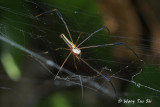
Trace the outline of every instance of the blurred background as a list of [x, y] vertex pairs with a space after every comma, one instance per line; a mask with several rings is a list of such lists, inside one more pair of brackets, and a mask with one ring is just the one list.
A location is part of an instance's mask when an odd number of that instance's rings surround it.
[[[82, 62], [78, 60], [74, 62], [72, 54], [63, 67], [77, 76], [70, 75], [62, 71], [59, 75], [58, 79], [54, 80], [54, 75], [59, 71], [55, 68], [51, 67], [37, 59], [15, 47], [10, 45], [4, 41], [0, 41], [0, 107], [71, 107], [104, 107], [108, 106], [123, 107], [133, 107], [137, 106], [148, 107], [155, 107], [159, 105], [160, 100], [160, 65], [160, 49], [159, 51], [160, 43], [160, 14], [159, 16], [160, 8], [159, 9], [160, 1], [156, 0], [73, 0], [16, 0], [12, 1], [8, 0], [0, 0], [0, 36], [2, 36], [47, 59], [51, 60], [60, 66], [70, 52], [62, 50], [56, 51], [55, 48], [67, 48], [65, 42], [58, 36], [62, 33], [64, 33], [68, 39], [69, 37], [64, 25], [55, 12], [45, 14], [37, 18], [35, 16], [51, 9], [58, 9], [66, 22], [71, 33], [74, 43], [77, 39], [78, 35], [82, 32], [81, 38], [78, 43], [83, 40], [95, 31], [105, 26], [108, 28], [97, 33], [83, 44], [82, 47], [93, 45], [98, 45], [119, 42], [124, 42], [135, 51], [139, 58], [125, 46], [111, 46], [98, 48], [84, 49], [81, 57], [97, 70], [103, 72], [103, 74], [110, 78], [116, 91], [116, 94], [110, 83], [98, 75], [91, 69]], [[135, 100], [135, 104], [130, 103], [118, 102], [123, 99]], [[145, 102], [140, 103], [136, 100], [140, 99]], [[48, 52], [48, 54], [44, 54], [44, 52]]]

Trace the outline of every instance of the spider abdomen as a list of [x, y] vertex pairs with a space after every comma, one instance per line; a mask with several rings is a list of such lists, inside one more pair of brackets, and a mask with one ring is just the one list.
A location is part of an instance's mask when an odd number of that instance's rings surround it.
[[79, 48], [76, 47], [72, 48], [72, 50], [73, 54], [78, 55], [82, 54], [81, 53], [81, 50]]

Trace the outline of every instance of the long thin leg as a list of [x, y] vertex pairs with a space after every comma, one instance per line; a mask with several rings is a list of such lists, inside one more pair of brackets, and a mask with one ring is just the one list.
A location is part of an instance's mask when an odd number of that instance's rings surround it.
[[59, 70], [56, 75], [54, 80], [55, 80], [61, 70], [68, 59], [72, 52], [70, 52], [62, 64]]
[[84, 60], [80, 57], [78, 56], [77, 56], [79, 59], [89, 67], [99, 75], [103, 77], [103, 78], [109, 82], [114, 90], [116, 96], [117, 96], [116, 91], [116, 89], [115, 89], [113, 84], [110, 80], [110, 79], [100, 72], [95, 69]]
[[95, 48], [100, 47], [113, 46], [114, 44], [115, 43], [111, 43], [109, 44], [105, 44], [99, 45], [87, 46], [79, 48], [80, 49]]
[[65, 48], [56, 48], [55, 51], [60, 50], [69, 50], [71, 49]]
[[140, 62], [143, 62], [143, 60], [141, 60], [134, 50], [126, 44], [122, 42], [117, 42], [108, 44], [98, 45], [92, 46], [82, 47], [78, 49], [82, 49], [93, 48], [100, 47], [113, 46], [122, 45], [126, 47], [137, 57]]
[[[40, 54], [44, 55], [48, 54], [48, 51], [43, 52], [38, 53], [36, 53], [40, 55], [42, 55]], [[30, 54], [28, 55], [26, 56], [33, 56]]]
[[75, 56], [73, 54], [73, 61], [75, 69], [77, 70], [76, 61], [75, 60]]
[[72, 42], [73, 44], [73, 39], [72, 38], [69, 30], [68, 27], [61, 14], [58, 10], [59, 9], [51, 9], [53, 10], [49, 10], [34, 17], [38, 17], [42, 15], [47, 13], [56, 12], [56, 13], [60, 19], [61, 19], [64, 24], [69, 35]]
[[106, 28], [106, 26], [105, 26], [101, 28], [92, 33], [85, 39], [76, 47], [79, 47], [81, 45], [87, 40], [91, 37], [96, 33]]
[[78, 42], [82, 34], [82, 33], [81, 31], [76, 41], [75, 45], [77, 45]]
[[[78, 59], [79, 59], [83, 62], [88, 66], [99, 75], [102, 73], [98, 71], [91, 66], [84, 60], [80, 57], [78, 56], [77, 55]], [[109, 78], [106, 77], [105, 79], [108, 81], [110, 81]]]

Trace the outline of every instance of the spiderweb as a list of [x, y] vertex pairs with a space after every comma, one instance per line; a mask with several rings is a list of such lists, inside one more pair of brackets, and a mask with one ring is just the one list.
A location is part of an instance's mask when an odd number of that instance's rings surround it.
[[[22, 1], [18, 0], [14, 3], [7, 3], [2, 0], [0, 3], [0, 10], [1, 16], [0, 29], [1, 51], [1, 70], [0, 75], [1, 83], [0, 88], [2, 96], [1, 105], [6, 107], [9, 106], [8, 101], [13, 104], [19, 100], [22, 102], [17, 104], [23, 106], [29, 106], [41, 104], [40, 101], [45, 100], [51, 93], [55, 93], [57, 96], [65, 94], [66, 96], [65, 90], [70, 94], [68, 99], [75, 101], [73, 96], [71, 94], [75, 93], [78, 98], [76, 102], [81, 105], [81, 100], [83, 100], [85, 106], [102, 103], [103, 104], [116, 105], [123, 104], [126, 106], [124, 102], [126, 100], [135, 100], [137, 105], [142, 105], [136, 101], [137, 99], [144, 100], [146, 105], [146, 100], [152, 100], [153, 105], [158, 103], [160, 90], [159, 83], [159, 63], [155, 62], [149, 62], [145, 59], [152, 59], [152, 54], [147, 53], [147, 54], [140, 51], [136, 52], [141, 59], [138, 59], [130, 50], [122, 46], [111, 46], [98, 48], [86, 49], [82, 50], [82, 58], [90, 64], [91, 66], [105, 74], [112, 82], [116, 90], [116, 94], [113, 90], [113, 87], [105, 80], [94, 72], [82, 62], [77, 59], [74, 64], [72, 55], [68, 60], [56, 80], [54, 80], [56, 73], [67, 56], [69, 52], [62, 50], [56, 51], [55, 48], [66, 48], [67, 46], [63, 40], [59, 36], [62, 32], [69, 38], [64, 25], [55, 13], [45, 14], [39, 18], [35, 18], [36, 15], [51, 9], [59, 9], [70, 30], [74, 43], [81, 31], [82, 33], [79, 43], [96, 30], [103, 27], [101, 14], [94, 3], [90, 1], [80, 6], [81, 3], [71, 2], [66, 3], [66, 1], [60, 2], [58, 0], [52, 1], [42, 2], [27, 0]], [[123, 39], [127, 44], [129, 40], [136, 40], [136, 38], [132, 37], [119, 36], [111, 34], [110, 35], [108, 29], [97, 33], [83, 44], [82, 46], [98, 45], [102, 44], [111, 43], [117, 38], [116, 42], [120, 42], [118, 39]], [[124, 48], [127, 53], [126, 59], [124, 61], [116, 58], [113, 52], [114, 48], [120, 50]], [[149, 47], [135, 44], [134, 50], [138, 50], [142, 48], [149, 51]], [[141, 41], [146, 41], [148, 40], [141, 39]], [[107, 102], [103, 101], [107, 98]], [[43, 53], [48, 52], [48, 55]], [[142, 59], [144, 63], [140, 61]], [[131, 102], [126, 104], [132, 104]], [[87, 6], [89, 4], [92, 6]], [[77, 70], [75, 67], [76, 64]]]

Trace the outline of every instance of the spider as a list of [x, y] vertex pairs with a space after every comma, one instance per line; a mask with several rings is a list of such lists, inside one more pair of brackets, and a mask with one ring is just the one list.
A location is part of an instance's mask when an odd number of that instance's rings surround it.
[[81, 42], [78, 44], [77, 44], [79, 40], [82, 33], [80, 33], [75, 43], [74, 43], [70, 32], [66, 23], [58, 9], [52, 9], [48, 11], [47, 11], [36, 16], [37, 17], [41, 16], [42, 15], [47, 13], [56, 12], [56, 13], [61, 20], [64, 24], [70, 38], [70, 40], [62, 33], [60, 36], [68, 46], [70, 48], [58, 48], [55, 50], [69, 50], [70, 52], [66, 58], [65, 59], [55, 77], [56, 80], [56, 78], [66, 62], [71, 55], [72, 53], [73, 57], [75, 63], [75, 57], [79, 60], [86, 64], [86, 65], [99, 75], [109, 82], [113, 88], [115, 93], [116, 93], [116, 91], [112, 83], [108, 77], [106, 76], [101, 72], [92, 67], [90, 64], [83, 59], [81, 58], [81, 54], [82, 54], [81, 50], [89, 48], [95, 48], [102, 47], [111, 46], [122, 45], [126, 47], [139, 59], [139, 58], [135, 51], [126, 44], [122, 42], [117, 42], [108, 44], [96, 45], [83, 47], [79, 47], [90, 38], [96, 33], [106, 28], [109, 31], [107, 27], [105, 26], [97, 30], [92, 33]]

